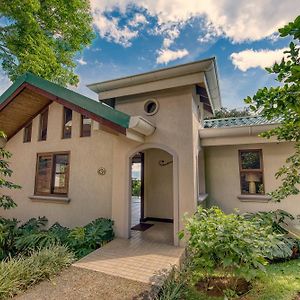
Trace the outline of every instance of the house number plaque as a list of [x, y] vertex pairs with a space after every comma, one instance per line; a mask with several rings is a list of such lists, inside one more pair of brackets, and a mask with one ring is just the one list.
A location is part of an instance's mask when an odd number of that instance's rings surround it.
[[105, 175], [106, 173], [106, 169], [104, 167], [100, 167], [97, 172], [99, 176], [100, 175]]

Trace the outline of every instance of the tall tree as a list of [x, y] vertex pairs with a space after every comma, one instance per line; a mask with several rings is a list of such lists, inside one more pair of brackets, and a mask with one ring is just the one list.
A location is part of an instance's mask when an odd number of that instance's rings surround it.
[[263, 137], [269, 138], [275, 136], [280, 140], [295, 142], [295, 153], [286, 159], [286, 164], [277, 171], [276, 178], [281, 178], [281, 184], [279, 188], [270, 193], [274, 201], [279, 201], [291, 195], [295, 195], [299, 194], [300, 174], [300, 54], [300, 15], [294, 21], [279, 29], [280, 37], [290, 37], [292, 40], [289, 45], [289, 49], [285, 52], [285, 56], [280, 63], [276, 63], [270, 68], [265, 69], [270, 73], [276, 75], [277, 79], [281, 84], [279, 86], [259, 89], [253, 97], [247, 97], [245, 100], [253, 111], [257, 112], [269, 119], [281, 117], [281, 124], [276, 128], [262, 134]]
[[[20, 187], [21, 186], [15, 184], [10, 181], [7, 180], [7, 177], [11, 177], [12, 173], [12, 171], [9, 167], [9, 162], [7, 161], [11, 156], [11, 154], [0, 145], [0, 191], [1, 189], [0, 198], [0, 206], [4, 209], [9, 209], [17, 206], [16, 205], [16, 204], [11, 197], [11, 196], [4, 194], [2, 194], [5, 189], [19, 189]], [[0, 131], [0, 140], [5, 140], [6, 138], [5, 134], [4, 133]]]
[[91, 18], [89, 0], [0, 0], [0, 59], [3, 69], [13, 81], [18, 76], [28, 71], [64, 86], [69, 84], [74, 86], [79, 82], [78, 77], [74, 72], [75, 67], [74, 58], [76, 53], [83, 50], [85, 46], [90, 44], [94, 36]]

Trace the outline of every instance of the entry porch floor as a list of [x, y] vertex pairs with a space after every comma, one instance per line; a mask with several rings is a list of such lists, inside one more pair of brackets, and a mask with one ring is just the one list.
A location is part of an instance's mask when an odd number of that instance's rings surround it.
[[73, 266], [101, 272], [107, 274], [154, 285], [159, 285], [161, 280], [166, 272], [170, 270], [175, 265], [179, 265], [180, 260], [184, 253], [184, 248], [176, 247], [170, 244], [170, 241], [166, 241], [165, 243], [154, 241], [150, 239], [146, 239], [145, 234], [147, 238], [152, 236], [155, 237], [155, 229], [161, 231], [164, 225], [165, 225], [167, 231], [167, 226], [172, 224], [153, 224], [155, 225], [144, 232], [133, 232], [132, 239], [127, 239], [117, 238], [104, 246], [83, 258], [74, 264]]

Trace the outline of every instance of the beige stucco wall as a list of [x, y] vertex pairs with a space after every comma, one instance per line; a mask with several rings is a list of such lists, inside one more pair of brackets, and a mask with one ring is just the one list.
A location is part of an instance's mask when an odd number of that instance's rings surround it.
[[[194, 86], [184, 87], [171, 89], [116, 99], [116, 109], [132, 115], [140, 115], [148, 120], [156, 126], [156, 130], [153, 135], [146, 137], [145, 143], [141, 143], [130, 146], [126, 145], [125, 141], [118, 140], [118, 152], [122, 156], [126, 164], [126, 150], [128, 156], [132, 155], [137, 151], [144, 150], [150, 148], [160, 148], [168, 152], [173, 155], [173, 198], [174, 236], [177, 240], [177, 231], [183, 228], [183, 217], [186, 212], [192, 214], [196, 211], [196, 190], [195, 186], [196, 164], [196, 155], [194, 147], [196, 130], [194, 130], [195, 126], [192, 116], [194, 96]], [[113, 202], [118, 204], [118, 211], [122, 210], [126, 213], [129, 205], [128, 200], [124, 201], [124, 195], [117, 194], [117, 187], [127, 191], [125, 197], [128, 197], [128, 181], [121, 180], [114, 178], [116, 181], [113, 186]], [[146, 115], [144, 111], [144, 104], [146, 100], [154, 97], [159, 103], [159, 110], [155, 115], [151, 116]], [[129, 235], [128, 229], [129, 223], [128, 217], [124, 216], [124, 228], [127, 228], [127, 235]], [[128, 166], [126, 173], [129, 174], [129, 168]], [[113, 207], [117, 207], [117, 204], [113, 205]], [[121, 159], [119, 155], [117, 159]]]
[[240, 193], [239, 163], [238, 154], [238, 149], [262, 149], [263, 155], [264, 178], [265, 190], [269, 192], [275, 189], [281, 183], [273, 177], [277, 170], [285, 163], [285, 159], [293, 152], [293, 143], [267, 143], [265, 144], [253, 144], [205, 147], [206, 173], [206, 179], [210, 205], [218, 205], [227, 213], [232, 212], [236, 207], [242, 212], [250, 212], [272, 210], [280, 208], [288, 211], [296, 217], [295, 223], [298, 223], [297, 216], [300, 215], [300, 196], [293, 196], [286, 199], [279, 203], [246, 202], [240, 201], [237, 197]]
[[144, 158], [145, 162], [144, 177], [145, 186], [144, 195], [144, 201], [145, 213], [144, 217], [149, 217], [169, 219], [173, 219], [173, 167], [172, 163], [165, 166], [160, 166], [159, 163], [160, 160], [164, 160], [165, 162], [169, 162], [173, 160], [172, 156], [166, 152], [162, 150], [158, 149], [150, 149], [143, 152], [145, 153]]
[[[11, 166], [14, 172], [12, 180], [22, 186], [21, 190], [10, 192], [18, 205], [18, 207], [3, 213], [1, 210], [1, 215], [15, 217], [22, 220], [26, 220], [32, 217], [45, 216], [49, 219], [50, 224], [57, 221], [63, 225], [71, 227], [85, 224], [98, 217], [111, 217], [112, 178], [113, 162], [113, 145], [115, 136], [102, 131], [92, 131], [92, 137], [80, 137], [80, 114], [73, 112], [72, 138], [63, 140], [61, 139], [62, 133], [62, 127], [63, 107], [56, 103], [52, 103], [49, 108], [48, 132], [46, 141], [38, 141], [38, 134], [39, 116], [33, 120], [32, 142], [28, 143], [23, 143], [23, 129], [7, 143], [6, 148], [14, 155], [11, 159]], [[37, 153], [50, 152], [56, 152], [58, 151], [70, 151], [70, 168], [69, 191], [70, 202], [66, 204], [42, 201], [34, 201], [27, 198], [33, 195], [34, 191], [34, 187]], [[98, 175], [97, 171], [99, 167], [105, 167], [107, 171], [105, 176]]]

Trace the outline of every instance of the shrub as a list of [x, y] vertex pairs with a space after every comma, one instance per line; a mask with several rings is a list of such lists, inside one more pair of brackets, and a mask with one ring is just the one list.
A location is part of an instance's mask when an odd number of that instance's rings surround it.
[[87, 254], [100, 247], [104, 244], [112, 240], [114, 236], [113, 227], [113, 221], [108, 219], [100, 218], [95, 220], [83, 227], [77, 227], [71, 230], [57, 223], [53, 224], [47, 231], [46, 226], [48, 220], [44, 217], [39, 217], [38, 219], [34, 218], [20, 226], [18, 226], [19, 222], [15, 219], [8, 219], [0, 218], [0, 260], [4, 259], [10, 256], [14, 256], [18, 254], [22, 254], [24, 255], [36, 250], [49, 247], [53, 245], [64, 245], [74, 252], [77, 258], [79, 258]]
[[113, 225], [113, 220], [103, 218], [99, 218], [83, 227], [77, 227], [71, 230], [67, 240], [67, 244], [70, 248], [75, 254], [77, 258], [84, 256], [96, 249], [100, 247], [104, 244], [110, 241], [114, 238]]
[[270, 229], [270, 233], [280, 234], [279, 238], [278, 236], [279, 243], [272, 245], [271, 250], [271, 255], [267, 258], [274, 260], [295, 258], [299, 256], [300, 243], [299, 239], [288, 236], [289, 231], [282, 225], [288, 225], [286, 220], [293, 220], [294, 218], [291, 214], [283, 210], [279, 209], [275, 211], [262, 212], [252, 213], [243, 214], [245, 218], [257, 224], [257, 226], [261, 226], [266, 227]]
[[197, 212], [194, 217], [187, 219], [186, 230], [189, 234], [188, 247], [191, 254], [194, 266], [203, 270], [207, 277], [211, 276], [215, 269], [218, 269], [227, 276], [239, 277], [244, 278], [248, 281], [256, 276], [258, 270], [263, 270], [267, 262], [265, 258], [266, 254], [270, 255], [272, 245], [277, 244], [278, 235], [270, 233], [271, 229], [267, 226], [258, 226], [254, 223], [237, 214], [226, 214], [216, 207], [206, 209], [199, 207]]
[[0, 262], [0, 299], [4, 299], [10, 297], [12, 297], [32, 285], [59, 272], [65, 267], [70, 265], [73, 261], [73, 254], [68, 251], [66, 247], [60, 246], [55, 246], [34, 252], [28, 257], [20, 256]]
[[141, 194], [141, 180], [135, 179], [133, 179], [132, 182], [132, 195], [135, 196], [140, 196]]

